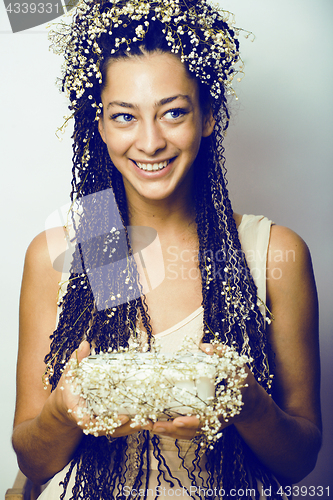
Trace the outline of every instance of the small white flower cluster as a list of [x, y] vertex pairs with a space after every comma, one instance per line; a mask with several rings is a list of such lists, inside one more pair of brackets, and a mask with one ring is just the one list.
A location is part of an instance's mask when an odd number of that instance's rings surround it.
[[[72, 24], [65, 23], [59, 24], [49, 34], [53, 50], [57, 53], [64, 53], [65, 63], [63, 68], [64, 80], [64, 89], [71, 98], [73, 109], [79, 106], [79, 101], [84, 94], [91, 100], [92, 107], [96, 108], [96, 120], [101, 112], [101, 106], [93, 96], [92, 87], [102, 83], [101, 65], [106, 56], [102, 48], [102, 35], [114, 37], [113, 47], [108, 55], [113, 56], [122, 46], [130, 54], [131, 43], [143, 40], [151, 23], [160, 21], [164, 24], [163, 33], [172, 53], [178, 54], [183, 62], [187, 62], [189, 69], [200, 81], [209, 85], [211, 95], [218, 100], [224, 88], [227, 94], [234, 94], [232, 83], [235, 74], [242, 71], [242, 65], [236, 70], [236, 63], [241, 62], [239, 55], [237, 37], [239, 29], [231, 29], [233, 22], [230, 13], [216, 6], [211, 6], [207, 0], [199, 0], [195, 3], [188, 4], [183, 0], [114, 0], [107, 5], [103, 2], [92, 0], [81, 0], [76, 7], [76, 15]], [[124, 28], [128, 34], [124, 36]]]
[[202, 437], [201, 446], [211, 446], [222, 435], [220, 431], [221, 424], [219, 417], [226, 421], [241, 412], [242, 403], [241, 388], [245, 386], [246, 373], [245, 366], [249, 359], [245, 356], [240, 356], [231, 348], [226, 349], [221, 356], [216, 354], [208, 355], [200, 351], [194, 352], [181, 350], [173, 354], [161, 354], [156, 346], [153, 352], [138, 352], [136, 342], [132, 348], [117, 352], [110, 352], [88, 357], [78, 364], [74, 358], [69, 362], [70, 368], [66, 377], [73, 393], [81, 396], [85, 403], [75, 410], [80, 421], [87, 422], [84, 433], [98, 435], [101, 431], [111, 435], [121, 424], [119, 416], [123, 414], [131, 417], [133, 426], [146, 424], [148, 420], [155, 422], [160, 419], [171, 419], [178, 416], [195, 415], [200, 420]]

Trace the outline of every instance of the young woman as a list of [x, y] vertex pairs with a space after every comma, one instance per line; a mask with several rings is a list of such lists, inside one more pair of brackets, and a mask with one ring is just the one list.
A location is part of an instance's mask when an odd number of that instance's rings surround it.
[[[228, 123], [227, 97], [239, 58], [237, 35], [226, 22], [226, 13], [215, 11], [205, 0], [158, 2], [131, 1], [111, 3], [90, 1], [80, 4], [72, 25], [65, 26], [52, 40], [65, 55], [63, 89], [68, 93], [75, 122], [72, 199], [84, 199], [111, 189], [118, 207], [114, 214], [101, 194], [88, 216], [84, 211], [77, 225], [77, 244], [64, 296], [59, 300], [61, 273], [52, 266], [45, 232], [35, 238], [27, 251], [21, 298], [17, 403], [13, 439], [21, 470], [39, 485], [51, 480], [40, 498], [109, 498], [170, 496], [232, 498], [285, 498], [282, 486], [299, 481], [313, 469], [321, 441], [317, 315], [317, 299], [309, 251], [299, 236], [263, 217], [233, 214], [222, 169], [224, 165], [222, 139]], [[65, 364], [72, 355], [81, 360], [93, 349], [105, 351], [127, 346], [133, 330], [140, 331], [150, 347], [154, 338], [159, 338], [165, 353], [177, 349], [185, 335], [190, 335], [207, 354], [213, 352], [214, 331], [222, 343], [250, 356], [241, 414], [226, 422], [221, 418], [222, 437], [203, 455], [194, 437], [200, 433], [200, 424], [194, 415], [133, 427], [126, 415], [112, 437], [83, 435], [84, 424], [74, 412], [79, 400], [63, 382]], [[106, 277], [94, 289], [89, 268], [101, 266], [99, 249], [108, 240], [114, 242], [113, 231], [84, 250], [88, 235], [104, 235], [106, 217], [111, 227], [119, 218], [130, 252], [135, 253], [135, 241], [128, 243], [129, 226], [149, 227], [157, 232], [163, 257], [164, 281], [146, 293], [129, 294], [129, 284], [145, 278], [134, 264], [130, 265], [129, 280]], [[269, 256], [292, 251], [293, 260], [279, 262], [278, 276]], [[42, 387], [46, 361], [51, 389]], [[63, 236], [63, 228], [53, 230], [52, 237]], [[109, 298], [121, 297], [115, 306]]]

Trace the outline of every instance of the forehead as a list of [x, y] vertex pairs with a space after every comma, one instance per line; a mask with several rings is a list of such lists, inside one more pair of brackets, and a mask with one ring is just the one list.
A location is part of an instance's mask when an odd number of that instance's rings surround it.
[[145, 102], [158, 101], [162, 99], [173, 95], [184, 94], [188, 95], [194, 104], [198, 103], [198, 85], [195, 79], [191, 77], [183, 63], [175, 56], [171, 54], [161, 53], [153, 53], [140, 56], [131, 56], [119, 59], [111, 59], [107, 68], [105, 86], [102, 93], [102, 97], [122, 100], [128, 102]]

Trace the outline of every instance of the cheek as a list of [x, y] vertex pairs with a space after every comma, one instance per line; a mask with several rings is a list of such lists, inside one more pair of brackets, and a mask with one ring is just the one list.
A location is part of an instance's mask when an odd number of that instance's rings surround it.
[[199, 149], [201, 139], [202, 135], [202, 130], [199, 124], [201, 122], [195, 123], [187, 124], [183, 127], [174, 129], [168, 136], [169, 140], [178, 146], [181, 150], [185, 151], [186, 150], [190, 151], [194, 150]]
[[109, 154], [111, 158], [117, 156], [121, 156], [126, 152], [129, 147], [131, 143], [131, 139], [128, 134], [122, 132], [112, 130], [114, 131], [109, 131], [106, 138], [106, 142]]
[[178, 134], [178, 142], [182, 145], [182, 149], [187, 151], [191, 156], [196, 156], [199, 150], [202, 135], [201, 134], [201, 128], [194, 125], [194, 126], [187, 130], [182, 134]]

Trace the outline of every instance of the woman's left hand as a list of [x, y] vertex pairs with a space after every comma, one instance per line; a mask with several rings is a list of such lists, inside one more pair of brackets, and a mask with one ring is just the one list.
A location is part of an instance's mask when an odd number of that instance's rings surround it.
[[[256, 413], [261, 406], [260, 403], [261, 398], [266, 399], [267, 396], [265, 391], [260, 386], [257, 382], [249, 367], [245, 365], [244, 368], [247, 376], [241, 389], [243, 405], [239, 414], [229, 418], [227, 422], [221, 417], [219, 417], [221, 424], [220, 430], [232, 424], [247, 422], [256, 417]], [[214, 346], [211, 344], [206, 344], [202, 343], [200, 346], [204, 353], [209, 354], [209, 355], [216, 354], [222, 357], [224, 352], [231, 348], [227, 345], [221, 344]]]
[[[152, 423], [148, 426], [146, 428], [159, 435], [163, 435], [177, 439], [191, 440], [198, 434], [199, 436], [201, 426], [200, 421], [197, 416], [186, 416], [182, 417], [178, 417], [173, 420], [167, 421], [158, 421], [154, 424]], [[217, 354], [223, 357], [223, 352], [229, 347], [222, 345], [213, 347], [211, 344], [202, 344], [200, 346], [201, 350], [208, 355]], [[248, 375], [244, 383], [245, 387], [242, 389], [243, 401], [245, 394], [252, 391], [247, 391], [249, 385], [251, 386], [258, 385], [249, 369], [245, 367]], [[241, 414], [231, 418], [226, 422], [223, 417], [219, 417], [221, 424], [220, 431], [226, 427], [239, 420], [243, 414], [245, 405], [242, 406]], [[248, 401], [246, 410], [246, 414], [250, 414], [250, 407], [251, 405]], [[251, 400], [250, 394], [245, 400]]]

